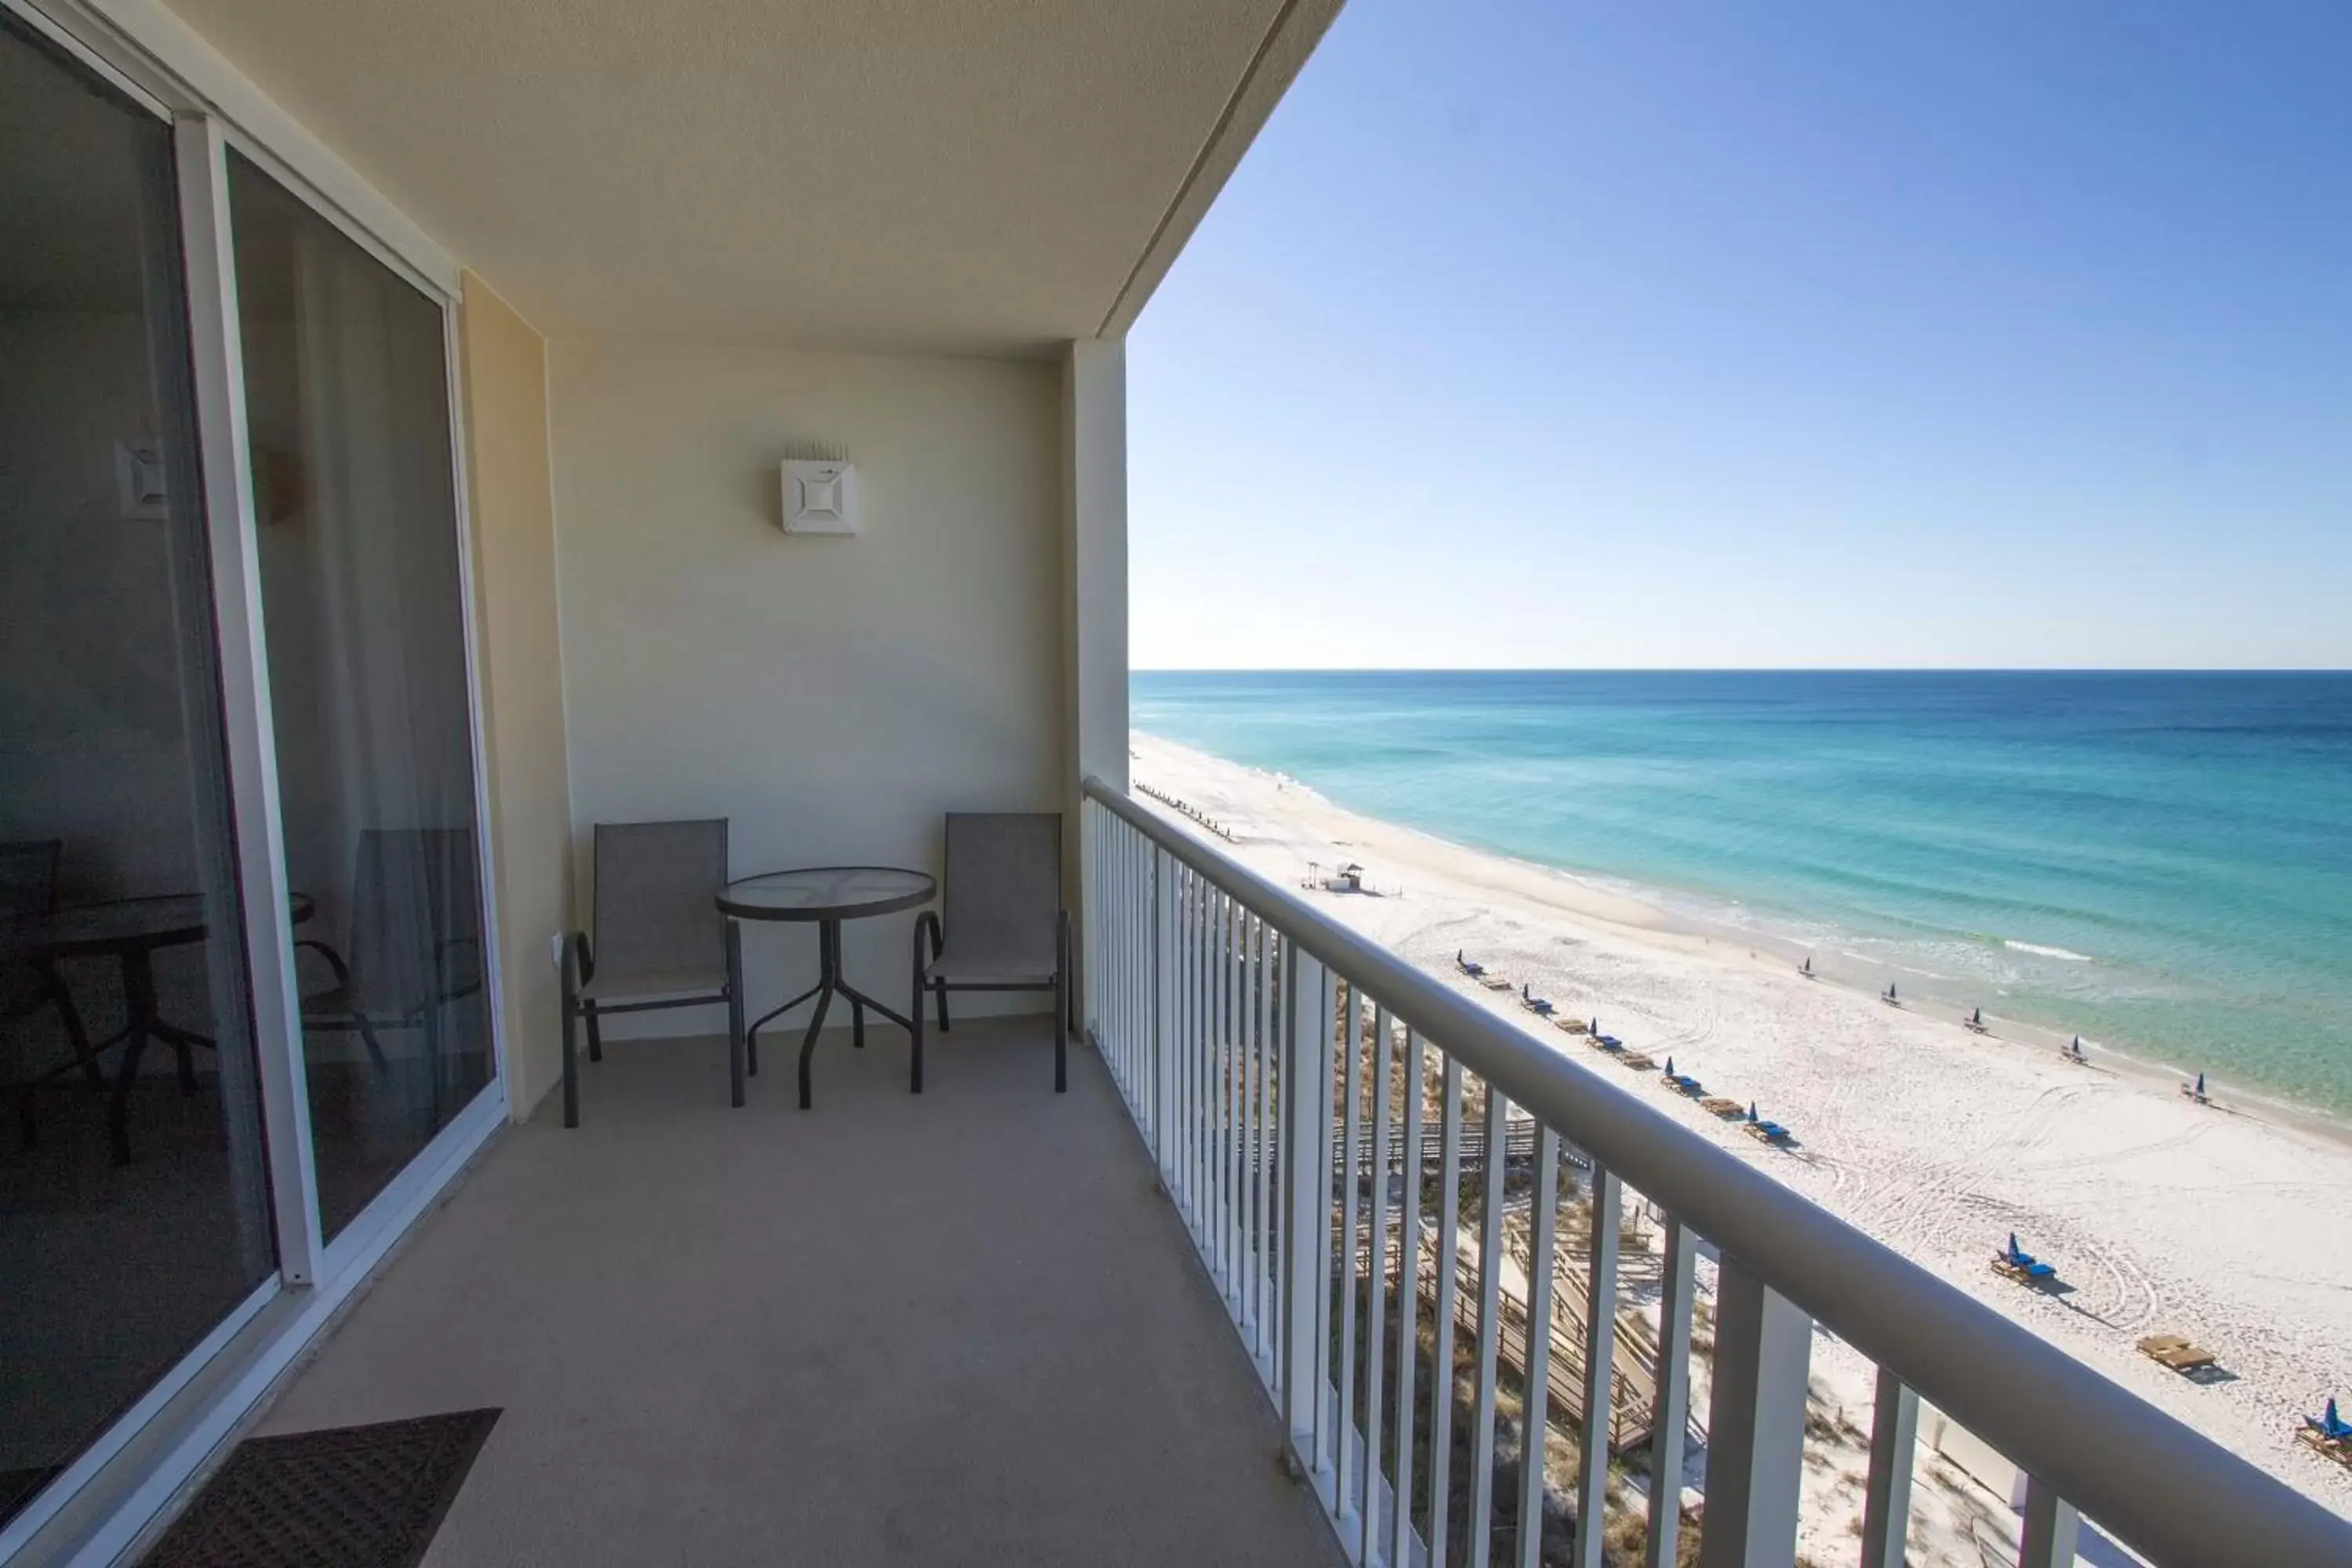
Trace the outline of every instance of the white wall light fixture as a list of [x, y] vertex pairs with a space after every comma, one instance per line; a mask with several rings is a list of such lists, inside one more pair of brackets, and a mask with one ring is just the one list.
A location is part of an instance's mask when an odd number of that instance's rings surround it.
[[782, 465], [782, 527], [787, 535], [855, 535], [859, 528], [856, 468], [844, 451], [811, 448], [785, 458]]

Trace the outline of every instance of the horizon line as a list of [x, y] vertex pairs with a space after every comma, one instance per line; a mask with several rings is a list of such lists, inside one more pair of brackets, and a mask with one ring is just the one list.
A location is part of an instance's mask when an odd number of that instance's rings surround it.
[[2352, 666], [2211, 666], [2208, 667], [2057, 665], [2048, 666], [1945, 665], [1636, 666], [1633, 665], [1410, 666], [1129, 666], [1129, 674], [1392, 674], [1396, 675], [1479, 674], [2000, 674], [2019, 675], [2352, 676]]

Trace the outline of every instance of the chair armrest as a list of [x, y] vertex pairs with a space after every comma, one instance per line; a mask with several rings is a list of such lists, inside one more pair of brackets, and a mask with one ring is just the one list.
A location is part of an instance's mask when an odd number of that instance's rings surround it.
[[[440, 990], [440, 1000], [446, 1001], [472, 994], [481, 989], [484, 980], [480, 942], [469, 936], [444, 939], [436, 945], [435, 961]], [[454, 978], [452, 954], [461, 951], [473, 954], [470, 974]]]
[[[930, 963], [936, 962], [943, 950], [943, 931], [936, 911], [925, 910], [918, 915], [913, 933], [915, 967], [919, 977], [927, 972]], [[929, 952], [928, 960], [924, 953], [924, 939], [927, 932], [929, 939]]]
[[583, 987], [593, 979], [595, 967], [589, 936], [585, 931], [570, 932], [567, 941], [567, 948], [576, 967], [577, 984]]
[[328, 942], [320, 939], [298, 939], [293, 944], [297, 952], [307, 949], [317, 952], [326, 963], [331, 973], [336, 985], [348, 991], [351, 984], [351, 974], [345, 961]]

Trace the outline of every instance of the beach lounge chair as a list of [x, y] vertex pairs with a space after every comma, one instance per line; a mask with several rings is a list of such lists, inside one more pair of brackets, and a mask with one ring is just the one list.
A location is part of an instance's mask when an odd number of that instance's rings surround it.
[[1578, 1018], [1556, 1016], [1552, 1019], [1555, 1026], [1570, 1034], [1583, 1035], [1589, 1033], [1588, 1026], [1584, 1020]]
[[1683, 1074], [1667, 1077], [1665, 1080], [1678, 1090], [1686, 1096], [1695, 1099], [1705, 1099], [1703, 1085], [1693, 1075]]
[[1520, 991], [1521, 1003], [1524, 1007], [1540, 1016], [1549, 1016], [1554, 1010], [1554, 1005], [1549, 999], [1533, 996], [1528, 985], [1522, 984]]
[[1612, 1053], [1614, 1060], [1627, 1068], [1639, 1071], [1653, 1070], [1656, 1065], [1654, 1059], [1645, 1054], [1628, 1050]]
[[1467, 959], [1463, 951], [1457, 950], [1455, 960], [1456, 966], [1465, 974], [1474, 978], [1482, 977], [1486, 972], [1482, 964]]
[[2136, 1344], [2140, 1352], [2168, 1368], [2187, 1374], [2215, 1366], [2217, 1359], [2210, 1353], [2179, 1335], [2153, 1334], [2139, 1339]]
[[2305, 1417], [2297, 1434], [2298, 1437], [2322, 1454], [2347, 1466], [2352, 1466], [2352, 1423], [2340, 1418], [2336, 1401], [2331, 1396], [2318, 1416]]
[[1507, 992], [1515, 989], [1513, 984], [1505, 978], [1483, 971], [1478, 977], [1480, 984], [1492, 991]]
[[1613, 1036], [1595, 1033], [1594, 1037], [1596, 1042], [1602, 1049], [1614, 1051], [1622, 1048], [1623, 1043], [1621, 1039]]
[[1717, 1096], [1705, 1099], [1700, 1102], [1702, 1109], [1721, 1117], [1743, 1116], [1747, 1114], [1747, 1108], [1743, 1108], [1738, 1100], [1726, 1097]]
[[1790, 1140], [1793, 1136], [1790, 1130], [1776, 1122], [1763, 1120], [1747, 1121], [1743, 1125], [1743, 1131], [1765, 1142], [1778, 1144]]
[[2054, 1266], [2038, 1259], [2020, 1247], [2012, 1232], [2004, 1249], [1993, 1255], [1992, 1267], [1995, 1272], [2022, 1284], [2034, 1284], [2057, 1278]]

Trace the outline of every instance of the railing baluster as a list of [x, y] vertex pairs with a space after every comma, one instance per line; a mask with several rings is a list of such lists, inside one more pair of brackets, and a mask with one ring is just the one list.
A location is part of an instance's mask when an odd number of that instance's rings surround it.
[[1675, 1215], [1668, 1215], [1664, 1226], [1658, 1360], [1650, 1437], [1650, 1479], [1647, 1568], [1676, 1568], [1679, 1552], [1681, 1483], [1688, 1412], [1691, 1325], [1696, 1281], [1696, 1240]]
[[1391, 1562], [1402, 1565], [1409, 1560], [1412, 1531], [1415, 1369], [1418, 1348], [1418, 1290], [1425, 1098], [1423, 1042], [1419, 1033], [1408, 1031], [1403, 1068], [1404, 1106], [1402, 1142], [1403, 1152], [1396, 1299], [1399, 1320], [1395, 1383], [1396, 1440], [1392, 1466], [1393, 1513]]
[[1327, 1359], [1329, 1261], [1329, 1163], [1331, 1013], [1328, 976], [1321, 963], [1295, 944], [1284, 944], [1286, 1024], [1281, 1089], [1285, 1125], [1284, 1203], [1284, 1367], [1285, 1420], [1292, 1450], [1318, 1486], [1328, 1459], [1323, 1419]]
[[1209, 1084], [1213, 1089], [1213, 1106], [1208, 1115], [1216, 1129], [1216, 1230], [1209, 1238], [1209, 1251], [1230, 1312], [1233, 1304], [1233, 902], [1223, 892], [1216, 901], [1216, 1054], [1209, 1062]]
[[1440, 1125], [1441, 1157], [1440, 1202], [1433, 1373], [1427, 1543], [1430, 1568], [1444, 1568], [1448, 1547], [1454, 1388], [1453, 1354], [1454, 1319], [1457, 1309], [1463, 1073], [1459, 1062], [1445, 1057]]
[[2027, 1479], [2023, 1524], [2019, 1560], [2020, 1568], [2074, 1568], [2077, 1558], [2080, 1521], [2078, 1512], [2045, 1482], [2029, 1473]]
[[[1357, 1384], [1357, 1275], [1360, 1240], [1362, 1047], [1360, 994], [1350, 984], [1341, 1018], [1344, 1058], [1343, 1168], [1341, 1173], [1340, 1322], [1338, 1497], [1343, 1544], [1349, 1544], [1352, 1557], [1362, 1560], [1362, 1516], [1357, 1506], [1358, 1469], [1355, 1419]], [[1355, 1511], [1352, 1538], [1345, 1516]]]
[[1883, 1366], [1878, 1371], [1863, 1527], [1863, 1568], [1904, 1568], [1918, 1413], [1917, 1394]]
[[1500, 1268], [1504, 1246], [1503, 1218], [1507, 1167], [1507, 1099], [1489, 1081], [1484, 1119], [1483, 1200], [1479, 1265], [1480, 1304], [1477, 1386], [1474, 1420], [1471, 1489], [1465, 1529], [1469, 1568], [1488, 1568], [1491, 1553], [1496, 1379], [1500, 1336]]
[[1152, 1122], [1156, 1160], [1163, 1186], [1174, 1198], [1173, 1162], [1176, 1149], [1171, 1132], [1171, 1068], [1176, 1028], [1178, 920], [1172, 858], [1156, 847], [1151, 855], [1154, 875], [1154, 903], [1153, 961], [1150, 965], [1152, 1016]]
[[1708, 1436], [1706, 1498], [1701, 1530], [1700, 1568], [1753, 1568], [1759, 1564], [1789, 1563], [1794, 1556], [1798, 1528], [1811, 1325], [1805, 1314], [1726, 1254], [1720, 1260]]
[[1538, 1126], [1535, 1200], [1530, 1217], [1531, 1253], [1525, 1331], [1526, 1345], [1517, 1543], [1519, 1568], [1539, 1568], [1549, 1419], [1549, 1367], [1555, 1282], [1560, 1140], [1549, 1126]]
[[1579, 1568], [1602, 1568], [1602, 1540], [1613, 1425], [1612, 1373], [1616, 1342], [1616, 1309], [1622, 1186], [1617, 1176], [1595, 1160], [1591, 1164], [1590, 1242], [1587, 1261], [1585, 1357], [1583, 1373], [1584, 1409], [1580, 1449], [1579, 1518], [1576, 1554]]
[[1361, 1502], [1363, 1554], [1367, 1561], [1389, 1559], [1381, 1539], [1387, 1511], [1381, 1507], [1382, 1461], [1381, 1449], [1383, 1410], [1386, 1261], [1392, 1117], [1391, 1089], [1393, 1065], [1392, 1025], [1385, 1007], [1374, 1007], [1373, 1074], [1370, 1084], [1374, 1108], [1368, 1231], [1368, 1317], [1365, 1358], [1364, 1473]]
[[1273, 1261], [1276, 1255], [1273, 1222], [1273, 1179], [1276, 1169], [1270, 1152], [1275, 1133], [1275, 1095], [1273, 1077], [1273, 985], [1276, 954], [1272, 929], [1262, 921], [1254, 921], [1254, 951], [1257, 980], [1255, 1004], [1254, 1053], [1257, 1095], [1256, 1133], [1252, 1149], [1257, 1176], [1254, 1187], [1256, 1250], [1252, 1284], [1257, 1335], [1254, 1349], [1262, 1359], [1272, 1357], [1276, 1304], [1273, 1293]]
[[1246, 1325], [1248, 1310], [1245, 1272], [1249, 1268], [1244, 1219], [1248, 1204], [1243, 1163], [1246, 1129], [1243, 1096], [1247, 1079], [1248, 1047], [1245, 913], [1238, 903], [1229, 901], [1225, 1065], [1226, 1105], [1226, 1212], [1224, 1228], [1227, 1294], [1237, 1321]]
[[1192, 905], [1192, 959], [1187, 988], [1192, 1013], [1186, 1067], [1188, 1150], [1187, 1175], [1191, 1196], [1189, 1214], [1196, 1247], [1203, 1237], [1208, 1198], [1205, 1178], [1208, 1167], [1203, 1084], [1207, 1058], [1206, 1043], [1209, 1019], [1206, 1000], [1209, 968], [1208, 938], [1209, 902], [1212, 888], [1204, 878], [1195, 878]]

